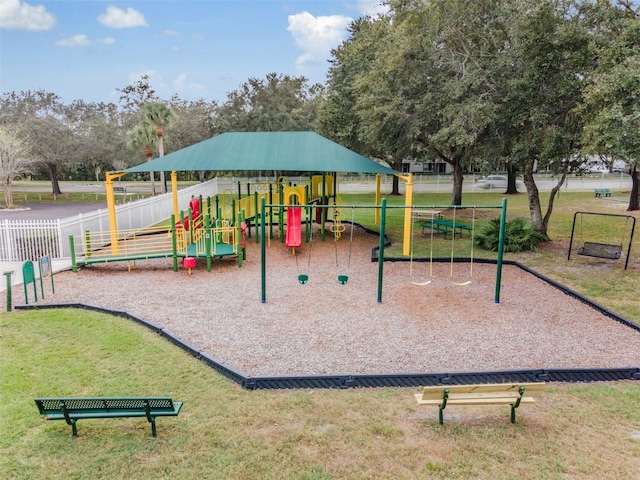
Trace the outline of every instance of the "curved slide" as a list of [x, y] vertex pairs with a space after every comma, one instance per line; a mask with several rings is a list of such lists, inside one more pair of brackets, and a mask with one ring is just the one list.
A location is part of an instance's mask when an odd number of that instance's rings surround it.
[[302, 242], [301, 237], [301, 207], [288, 207], [287, 212], [287, 227], [286, 231], [285, 244], [287, 248], [299, 248]]

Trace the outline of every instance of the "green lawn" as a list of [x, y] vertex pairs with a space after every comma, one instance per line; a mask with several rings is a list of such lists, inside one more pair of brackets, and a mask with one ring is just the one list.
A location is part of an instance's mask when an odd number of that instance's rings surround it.
[[[538, 404], [521, 406], [516, 424], [509, 423], [508, 406], [460, 407], [447, 413], [446, 425], [437, 424], [437, 408], [417, 407], [413, 397], [416, 389], [377, 389], [266, 391], [246, 391], [152, 332], [125, 319], [83, 310], [34, 311], [0, 313], [2, 361], [1, 443], [0, 476], [4, 479], [144, 479], [148, 478], [301, 479], [404, 479], [427, 478], [450, 479], [492, 479], [635, 478], [640, 468], [640, 384], [632, 382], [579, 385], [551, 384]], [[168, 395], [185, 404], [179, 417], [158, 418], [158, 438], [153, 438], [145, 418], [78, 421], [78, 437], [71, 438], [71, 429], [63, 422], [44, 422], [32, 399], [38, 396], [72, 395], [82, 396]]]

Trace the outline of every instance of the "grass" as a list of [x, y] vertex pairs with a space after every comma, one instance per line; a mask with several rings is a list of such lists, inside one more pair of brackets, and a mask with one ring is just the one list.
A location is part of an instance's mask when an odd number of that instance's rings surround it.
[[[408, 479], [633, 478], [640, 469], [640, 436], [639, 385], [629, 382], [581, 385], [551, 385], [537, 404], [520, 407], [516, 425], [509, 423], [508, 407], [450, 407], [443, 426], [437, 423], [437, 409], [416, 406], [412, 389], [246, 391], [143, 327], [121, 318], [88, 311], [56, 310], [52, 311], [22, 311], [0, 314], [3, 399], [0, 408], [2, 426], [0, 472], [3, 479], [168, 478], [283, 479]], [[37, 396], [71, 395], [86, 396], [111, 395], [169, 395], [185, 404], [179, 417], [158, 419], [158, 438], [152, 438], [145, 419], [84, 420], [78, 423], [79, 437], [73, 438], [65, 422], [43, 422], [32, 400]]]
[[[579, 384], [551, 384], [538, 404], [521, 406], [516, 425], [510, 424], [508, 407], [448, 407], [443, 427], [437, 423], [437, 409], [416, 406], [413, 394], [417, 389], [377, 389], [266, 391], [246, 391], [143, 327], [124, 319], [88, 311], [63, 310], [0, 312], [0, 428], [0, 477], [4, 479], [193, 478], [258, 479], [497, 479], [636, 478], [640, 467], [640, 383], [634, 382]], [[638, 239], [634, 240], [630, 268], [625, 271], [621, 263], [580, 258], [566, 262], [566, 251], [575, 210], [623, 213], [626, 206], [593, 197], [592, 192], [563, 193], [557, 201], [548, 231], [552, 240], [535, 253], [509, 254], [506, 258], [518, 260], [632, 320], [640, 320]], [[158, 419], [158, 438], [151, 438], [149, 425], [142, 419], [81, 420], [75, 440], [65, 422], [43, 422], [33, 402], [34, 397], [56, 395], [94, 396], [111, 395], [167, 395], [186, 403], [179, 417]], [[509, 197], [509, 217], [529, 217], [526, 195]], [[501, 195], [490, 193], [464, 194], [464, 204], [500, 204]], [[450, 194], [419, 194], [415, 204], [447, 205]], [[386, 227], [394, 240], [401, 239], [401, 214], [392, 213]], [[371, 195], [343, 195], [344, 204], [372, 204]], [[355, 209], [356, 221], [373, 226], [373, 211]], [[587, 231], [583, 226], [583, 236], [606, 229], [612, 238], [618, 234], [615, 226], [596, 226]], [[388, 202], [401, 205], [404, 199], [394, 196]], [[445, 255], [452, 245], [447, 242], [439, 247]], [[401, 252], [398, 244], [389, 249]]]

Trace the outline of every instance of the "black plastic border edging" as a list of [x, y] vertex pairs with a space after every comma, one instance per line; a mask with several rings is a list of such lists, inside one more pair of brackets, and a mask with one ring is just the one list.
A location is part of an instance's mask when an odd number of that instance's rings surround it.
[[[78, 308], [106, 313], [134, 321], [148, 328], [205, 363], [222, 375], [249, 390], [260, 389], [299, 389], [377, 387], [417, 387], [433, 385], [442, 385], [519, 382], [580, 382], [634, 380], [640, 380], [640, 368], [584, 369], [545, 369], [480, 372], [390, 374], [323, 375], [297, 376], [249, 377], [184, 341], [169, 331], [126, 312], [78, 303], [30, 305], [16, 305], [15, 310], [29, 310], [63, 308]], [[606, 315], [640, 331], [640, 326], [623, 318], [568, 289], [514, 262], [509, 262], [530, 273], [599, 310]]]

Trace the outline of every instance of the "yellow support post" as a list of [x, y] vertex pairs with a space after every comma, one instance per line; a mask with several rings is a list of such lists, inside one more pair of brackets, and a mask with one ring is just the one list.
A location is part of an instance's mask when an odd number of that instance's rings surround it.
[[407, 175], [395, 175], [400, 179], [404, 180], [406, 183], [405, 202], [404, 223], [403, 255], [407, 256], [410, 255], [411, 243], [411, 232], [412, 212], [413, 200], [412, 202], [413, 189], [412, 174], [410, 173]]
[[106, 172], [105, 188], [110, 230], [111, 243], [113, 255], [117, 255], [118, 253], [117, 219], [115, 209], [115, 198], [113, 188], [113, 180], [124, 176], [127, 172], [114, 173]]
[[[376, 174], [376, 186], [375, 203], [376, 207], [381, 205], [381, 182], [382, 174]], [[374, 222], [375, 226], [380, 224], [380, 219], [381, 213], [379, 208], [376, 208], [374, 215]]]
[[180, 219], [179, 212], [178, 196], [177, 179], [177, 172], [172, 170], [171, 175], [171, 183], [172, 191], [173, 207], [174, 217], [176, 220]]

